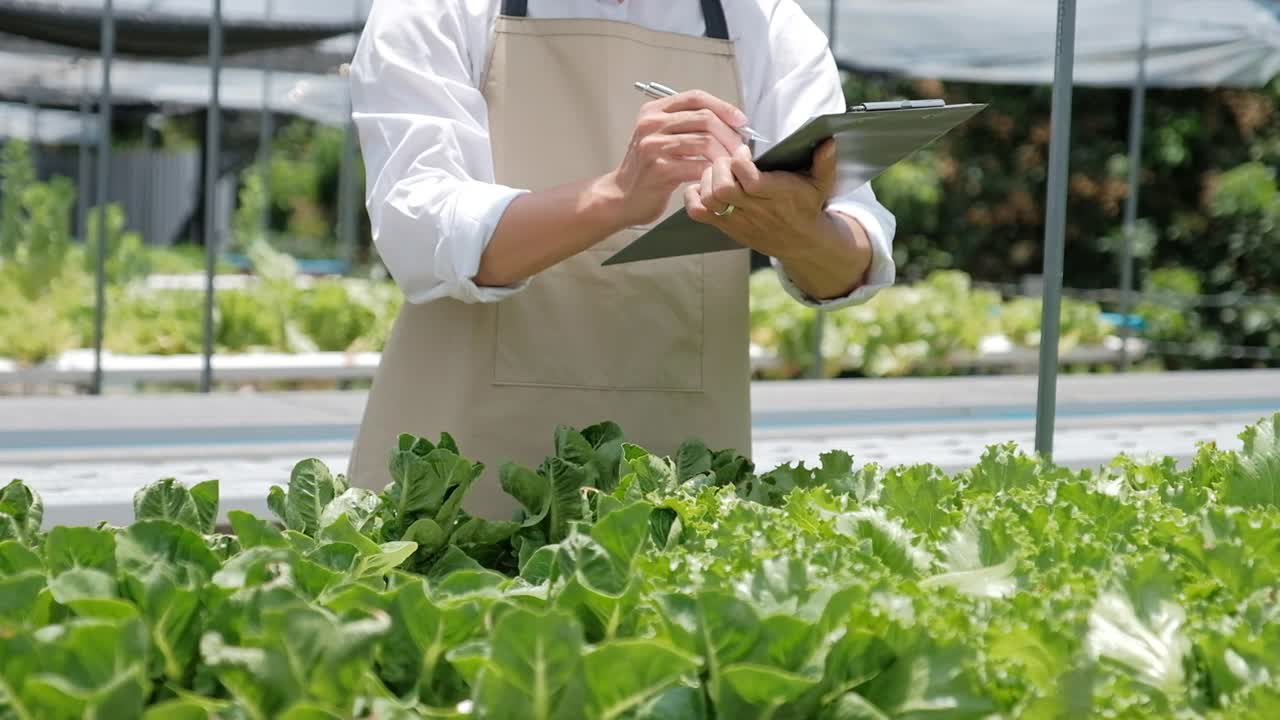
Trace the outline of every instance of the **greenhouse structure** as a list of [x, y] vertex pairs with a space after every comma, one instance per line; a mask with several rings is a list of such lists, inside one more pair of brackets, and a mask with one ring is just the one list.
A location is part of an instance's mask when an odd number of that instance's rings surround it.
[[[749, 447], [711, 447], [706, 436], [648, 448], [608, 416], [584, 426], [531, 427], [509, 402], [462, 404], [470, 430], [398, 428], [383, 466], [354, 461], [373, 381], [406, 301], [375, 249], [364, 203], [365, 179], [347, 74], [375, 0], [0, 0], [0, 719], [268, 720], [529, 718], [533, 720], [1164, 718], [1280, 718], [1280, 261], [1280, 0], [795, 0], [793, 5], [826, 35], [850, 105], [901, 98], [985, 105], [977, 120], [875, 176], [875, 193], [899, 219], [893, 250], [899, 278], [865, 303], [825, 310], [797, 302], [764, 255], [751, 253], [748, 419], [719, 411], [714, 421], [750, 429]], [[432, 403], [468, 389], [426, 366], [390, 403]], [[652, 387], [564, 385], [557, 392], [605, 391], [619, 409], [650, 408]], [[845, 179], [865, 171], [852, 150], [838, 162]], [[545, 461], [529, 463], [528, 438], [545, 443]], [[627, 11], [565, 2], [585, 14]], [[644, 323], [618, 319], [646, 343]]]

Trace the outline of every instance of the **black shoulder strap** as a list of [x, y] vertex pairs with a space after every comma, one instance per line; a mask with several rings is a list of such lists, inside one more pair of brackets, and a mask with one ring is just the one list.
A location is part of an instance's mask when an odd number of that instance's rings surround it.
[[716, 39], [728, 40], [729, 36], [727, 24], [721, 0], [702, 0], [702, 7], [706, 28], [705, 37]]
[[[706, 37], [725, 40], [729, 39], [728, 28], [721, 0], [701, 0], [702, 7], [706, 28]], [[527, 0], [502, 0], [501, 15], [512, 17], [527, 17]]]

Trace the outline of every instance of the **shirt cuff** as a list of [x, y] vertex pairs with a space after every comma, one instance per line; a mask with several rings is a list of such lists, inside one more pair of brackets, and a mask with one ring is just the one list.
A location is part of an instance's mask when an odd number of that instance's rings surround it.
[[479, 270], [481, 259], [503, 214], [515, 198], [528, 191], [495, 184], [469, 180], [457, 189], [452, 223], [448, 234], [456, 241], [439, 243], [435, 263], [442, 287], [450, 289], [446, 294], [466, 303], [486, 303], [497, 302], [523, 290], [529, 285], [529, 279], [508, 286], [494, 287], [476, 285], [474, 279]]
[[832, 202], [827, 207], [827, 211], [837, 211], [853, 218], [861, 224], [867, 233], [872, 253], [871, 263], [864, 283], [845, 296], [823, 300], [816, 300], [801, 290], [787, 274], [780, 261], [775, 258], [770, 259], [783, 287], [794, 299], [807, 306], [824, 310], [834, 310], [867, 302], [881, 290], [894, 284], [896, 280], [896, 264], [893, 257], [892, 246], [883, 226], [874, 213], [864, 206], [853, 202]]

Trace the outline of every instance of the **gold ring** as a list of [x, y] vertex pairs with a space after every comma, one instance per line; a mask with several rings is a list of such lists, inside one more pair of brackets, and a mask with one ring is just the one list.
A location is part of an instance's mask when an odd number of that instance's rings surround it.
[[723, 211], [713, 211], [713, 214], [720, 217], [725, 217], [733, 213], [736, 208], [733, 204], [729, 204]]

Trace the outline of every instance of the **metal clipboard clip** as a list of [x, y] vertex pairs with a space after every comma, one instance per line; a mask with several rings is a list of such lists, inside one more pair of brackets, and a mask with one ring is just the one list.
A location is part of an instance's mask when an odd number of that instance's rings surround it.
[[917, 109], [945, 107], [946, 101], [939, 99], [925, 99], [921, 100], [900, 100], [890, 101], [868, 102], [849, 107], [849, 112], [868, 112], [892, 110]]

